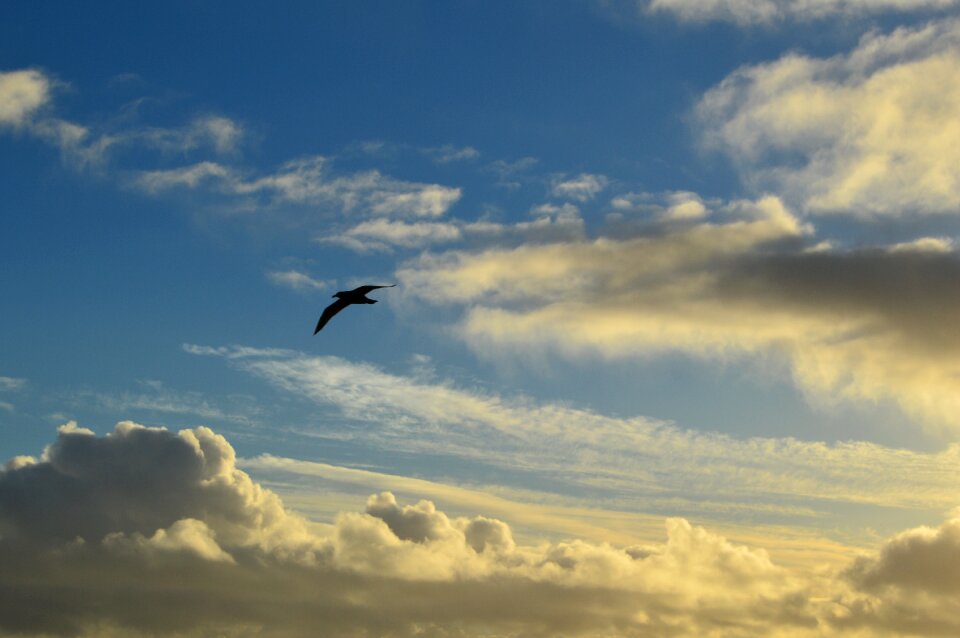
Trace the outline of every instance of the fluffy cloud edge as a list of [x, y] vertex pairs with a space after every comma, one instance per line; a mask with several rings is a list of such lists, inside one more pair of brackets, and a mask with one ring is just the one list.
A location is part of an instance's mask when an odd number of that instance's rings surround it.
[[[78, 426], [65, 427], [40, 461], [7, 464], [0, 476], [0, 586], [4, 591], [0, 631], [25, 635], [78, 635], [98, 630], [159, 635], [201, 635], [214, 631], [263, 631], [291, 637], [314, 635], [320, 625], [329, 636], [349, 636], [361, 631], [402, 636], [482, 631], [499, 637], [516, 634], [565, 636], [659, 634], [702, 637], [736, 629], [740, 635], [842, 636], [871, 628], [884, 635], [904, 626], [940, 629], [952, 602], [942, 595], [942, 571], [933, 582], [921, 569], [909, 582], [899, 577], [868, 581], [863, 576], [924, 552], [960, 556], [954, 519], [935, 529], [907, 530], [841, 571], [799, 574], [775, 564], [764, 551], [737, 544], [683, 519], [666, 520], [666, 542], [618, 547], [576, 539], [537, 545], [518, 545], [507, 522], [482, 516], [450, 517], [428, 500], [403, 505], [388, 491], [369, 496], [364, 511], [341, 513], [328, 536], [317, 536], [273, 494], [236, 467], [234, 450], [223, 438], [206, 428], [173, 432], [122, 422], [104, 438]], [[44, 514], [22, 506], [27, 494], [44, 499]], [[905, 615], [904, 602], [925, 601]], [[960, 587], [954, 577], [946, 591]]]

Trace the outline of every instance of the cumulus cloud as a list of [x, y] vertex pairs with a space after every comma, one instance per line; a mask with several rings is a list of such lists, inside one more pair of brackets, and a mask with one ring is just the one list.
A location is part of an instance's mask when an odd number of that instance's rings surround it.
[[751, 186], [783, 192], [788, 200], [813, 213], [842, 213], [861, 217], [954, 214], [960, 209], [960, 135], [954, 116], [960, 108], [960, 20], [944, 20], [916, 28], [900, 28], [888, 34], [870, 33], [849, 53], [823, 59], [792, 53], [774, 62], [742, 67], [705, 94], [698, 107], [706, 145], [730, 154]]
[[682, 21], [694, 22], [729, 21], [743, 26], [756, 25], [767, 25], [784, 21], [807, 21], [838, 17], [869, 15], [884, 13], [946, 10], [959, 4], [955, 0], [658, 0], [645, 0], [638, 5], [651, 13], [670, 13]]
[[844, 574], [853, 588], [837, 597], [826, 619], [837, 628], [873, 632], [888, 632], [893, 635], [947, 636], [960, 633], [960, 605], [957, 600], [960, 584], [960, 519], [953, 517], [934, 528], [924, 526], [907, 530], [887, 539], [876, 552], [859, 557], [846, 570]]
[[20, 71], [0, 72], [0, 125], [19, 127], [27, 123], [34, 114], [51, 100], [51, 81], [42, 73], [36, 70], [22, 70]]
[[[223, 438], [204, 427], [175, 433], [124, 422], [104, 438], [78, 427], [65, 427], [40, 461], [8, 463], [0, 476], [0, 576], [4, 592], [0, 631], [73, 636], [105, 624], [116, 629], [160, 633], [261, 627], [272, 635], [356, 635], [356, 630], [381, 634], [387, 621], [396, 635], [413, 635], [427, 626], [433, 635], [484, 628], [495, 635], [506, 635], [520, 628], [537, 635], [583, 635], [671, 623], [660, 614], [691, 616], [685, 622], [711, 624], [716, 613], [734, 618], [736, 609], [767, 605], [766, 598], [782, 596], [792, 584], [763, 552], [736, 545], [682, 520], [669, 521], [667, 543], [644, 554], [577, 541], [537, 546], [516, 546], [507, 523], [481, 516], [450, 518], [427, 501], [401, 506], [390, 492], [371, 496], [364, 513], [342, 513], [327, 537], [311, 531], [306, 521], [285, 509], [278, 498], [235, 467], [235, 452]], [[730, 594], [730, 583], [740, 583], [736, 594]], [[190, 600], [204, 600], [202, 605], [183, 605]]]
[[[77, 426], [65, 427], [40, 460], [22, 458], [5, 464], [0, 479], [0, 634], [24, 636], [185, 636], [262, 634], [283, 637], [385, 635], [402, 637], [471, 635], [508, 636], [828, 636], [861, 635], [865, 627], [887, 636], [906, 626], [919, 635], [942, 635], [956, 589], [942, 570], [927, 569], [928, 562], [957, 553], [953, 520], [936, 529], [908, 530], [839, 572], [792, 571], [774, 563], [764, 551], [735, 543], [683, 519], [667, 519], [665, 541], [624, 547], [575, 539], [526, 545], [515, 542], [508, 522], [480, 515], [451, 517], [426, 500], [404, 505], [389, 491], [370, 496], [363, 512], [343, 511], [329, 526], [317, 527], [285, 508], [279, 498], [236, 467], [234, 450], [223, 438], [204, 427], [175, 433], [125, 422], [103, 438]], [[904, 597], [924, 594], [940, 597], [946, 606], [903, 607]]]
[[797, 385], [816, 401], [894, 399], [905, 412], [931, 428], [959, 428], [960, 339], [951, 327], [960, 297], [960, 260], [955, 252], [923, 250], [805, 250], [810, 230], [775, 197], [726, 205], [706, 219], [665, 214], [663, 222], [625, 239], [610, 238], [421, 256], [397, 271], [405, 293], [432, 304], [459, 307], [465, 312], [458, 333], [479, 352], [484, 354], [548, 351], [571, 357], [598, 354], [612, 358], [649, 356], [673, 351], [713, 360], [773, 355], [790, 362]]

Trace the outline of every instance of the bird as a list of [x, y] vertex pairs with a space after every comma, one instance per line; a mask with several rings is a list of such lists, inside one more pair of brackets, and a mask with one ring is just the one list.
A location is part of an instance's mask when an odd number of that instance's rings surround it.
[[313, 334], [316, 335], [335, 315], [348, 306], [354, 304], [374, 304], [378, 301], [365, 296], [370, 292], [376, 289], [392, 287], [396, 287], [396, 283], [392, 285], [364, 285], [348, 291], [339, 291], [333, 295], [337, 300], [325, 308], [317, 324]]

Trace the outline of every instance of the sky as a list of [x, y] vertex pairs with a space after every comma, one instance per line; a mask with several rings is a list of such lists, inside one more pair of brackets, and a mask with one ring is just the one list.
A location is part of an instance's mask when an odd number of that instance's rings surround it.
[[[956, 0], [609, 0], [288, 2], [41, 3], [9, 1], [0, 31], [0, 636], [548, 637], [951, 636], [960, 634], [960, 330], [960, 3]], [[334, 293], [365, 284], [392, 285], [370, 294], [379, 304], [346, 308], [315, 336], [312, 328]]]

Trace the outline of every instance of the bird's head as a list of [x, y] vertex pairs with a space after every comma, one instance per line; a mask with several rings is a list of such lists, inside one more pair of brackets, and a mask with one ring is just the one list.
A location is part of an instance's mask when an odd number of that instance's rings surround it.
[[331, 296], [334, 298], [339, 298], [341, 297], [343, 293], [342, 292], [338, 292], [334, 294]]

